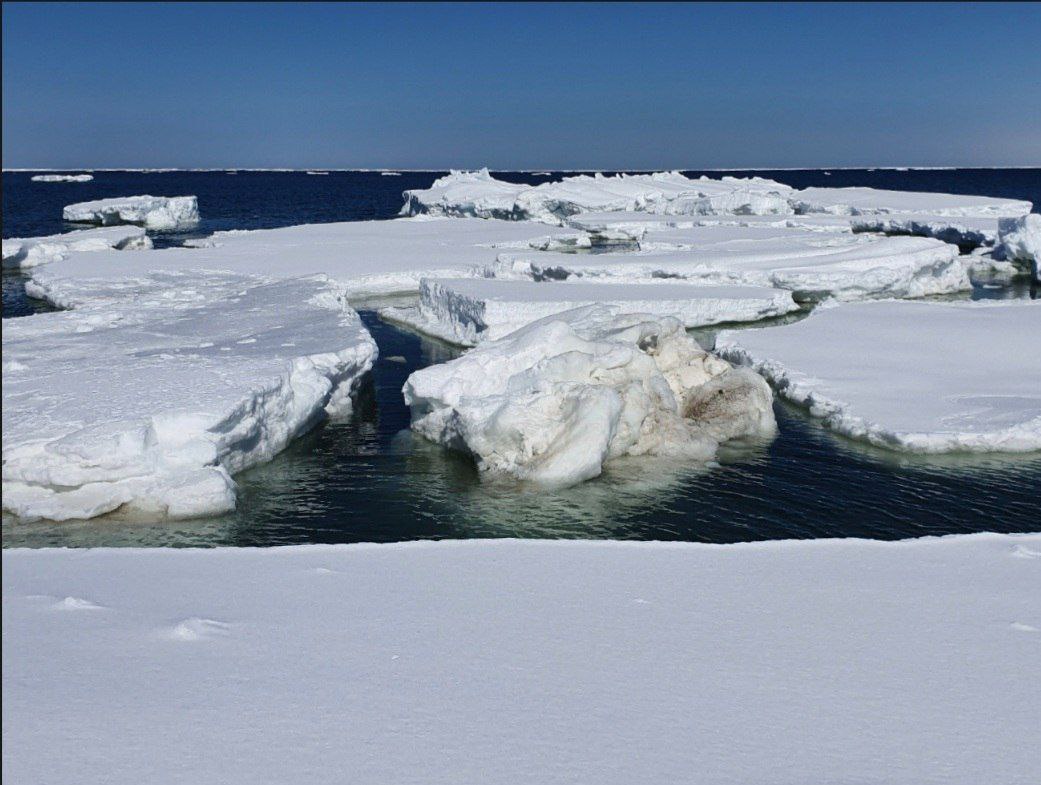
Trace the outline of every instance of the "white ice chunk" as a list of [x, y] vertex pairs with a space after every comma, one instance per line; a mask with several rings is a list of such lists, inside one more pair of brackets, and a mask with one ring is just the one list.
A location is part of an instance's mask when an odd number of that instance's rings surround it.
[[24, 269], [65, 258], [72, 251], [135, 250], [152, 248], [152, 242], [143, 228], [135, 226], [116, 226], [81, 230], [50, 236], [27, 238], [9, 238], [2, 241], [3, 267]]
[[324, 414], [350, 411], [350, 391], [375, 360], [375, 345], [356, 313], [347, 306], [342, 290], [319, 277], [257, 285], [256, 280], [232, 274], [191, 275], [150, 275], [116, 295], [78, 310], [5, 321], [3, 333], [3, 509], [25, 519], [87, 518], [114, 511], [175, 518], [223, 512], [235, 506], [234, 484], [229, 475], [271, 457]]
[[486, 168], [478, 171], [451, 171], [450, 174], [438, 179], [427, 189], [405, 191], [403, 195], [405, 202], [401, 212], [405, 215], [429, 214], [433, 215], [479, 217], [511, 220], [522, 217], [517, 214], [515, 204], [517, 196], [530, 186], [495, 180]]
[[1017, 216], [1030, 212], [1032, 204], [1028, 201], [977, 196], [936, 193], [884, 190], [862, 187], [841, 188], [809, 188], [791, 193], [792, 204], [798, 213], [825, 213], [839, 215], [862, 215], [896, 213], [917, 213], [948, 217], [987, 217]]
[[1041, 324], [1041, 302], [935, 303], [880, 301], [818, 309], [805, 320], [786, 326], [720, 333], [716, 348], [724, 357], [753, 367], [773, 383], [780, 395], [807, 407], [830, 427], [846, 435], [888, 448], [923, 453], [970, 451], [1022, 452], [1041, 449], [1041, 356], [1036, 343]]
[[710, 460], [722, 440], [772, 434], [775, 427], [770, 390], [758, 375], [738, 369], [699, 348], [676, 319], [621, 313], [618, 307], [591, 306], [544, 318], [495, 341], [486, 342], [457, 359], [412, 373], [402, 391], [412, 411], [412, 428], [430, 440], [471, 454], [482, 471], [550, 485], [569, 485], [600, 475], [604, 461], [623, 456], [657, 455], [690, 460]]
[[37, 182], [88, 182], [94, 179], [92, 174], [82, 173], [84, 174], [67, 175], [69, 174], [45, 174], [32, 176], [30, 181]]
[[382, 316], [459, 345], [472, 346], [482, 341], [498, 339], [536, 320], [586, 305], [605, 304], [617, 306], [622, 313], [643, 313], [676, 318], [687, 328], [730, 322], [751, 321], [785, 314], [798, 308], [789, 291], [762, 287], [730, 286], [702, 286], [683, 283], [615, 284], [577, 282], [537, 283], [529, 280], [467, 279], [424, 279], [421, 284], [419, 305], [413, 308], [387, 308], [380, 312]]
[[63, 219], [70, 222], [98, 224], [104, 226], [118, 224], [138, 224], [154, 230], [170, 230], [189, 227], [199, 223], [199, 214], [196, 196], [167, 197], [145, 196], [132, 196], [97, 200], [69, 205], [63, 209]]
[[1005, 259], [1033, 262], [1035, 280], [1041, 281], [1041, 215], [1032, 213], [1015, 218], [1001, 218], [999, 225], [999, 242], [1000, 250]]
[[888, 213], [884, 214], [852, 216], [849, 220], [853, 230], [860, 232], [878, 232], [889, 234], [931, 237], [960, 246], [977, 247], [994, 245], [997, 238], [999, 219], [996, 215], [953, 217], [923, 213]]

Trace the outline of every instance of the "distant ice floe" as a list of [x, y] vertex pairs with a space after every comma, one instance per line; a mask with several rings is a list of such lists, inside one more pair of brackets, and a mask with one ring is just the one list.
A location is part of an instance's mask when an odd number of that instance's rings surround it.
[[200, 220], [196, 196], [168, 197], [142, 196], [130, 196], [84, 202], [66, 206], [63, 211], [63, 219], [70, 222], [96, 224], [104, 226], [119, 224], [138, 224], [154, 230], [172, 230], [194, 226]]
[[330, 173], [327, 171], [307, 170], [306, 173], [308, 175], [327, 175]]
[[418, 307], [388, 307], [380, 311], [380, 316], [458, 345], [471, 346], [483, 341], [499, 339], [535, 320], [581, 307], [600, 303], [616, 306], [620, 313], [639, 313], [673, 317], [689, 328], [734, 321], [750, 321], [782, 315], [798, 309], [789, 291], [762, 287], [740, 286], [701, 286], [684, 283], [661, 282], [644, 284], [558, 283], [470, 278], [466, 279], [422, 279]]
[[400, 176], [401, 174], [400, 172], [392, 171], [382, 171], [380, 172], [381, 176]]
[[412, 411], [412, 428], [427, 439], [472, 454], [481, 472], [555, 486], [570, 485], [600, 475], [604, 462], [618, 457], [652, 455], [703, 461], [713, 458], [719, 443], [733, 438], [770, 436], [775, 430], [771, 392], [762, 378], [705, 352], [686, 333], [680, 321], [643, 314], [623, 314], [618, 307], [588, 306], [538, 320], [499, 340], [486, 342], [455, 360], [414, 372], [402, 391]]
[[750, 366], [770, 380], [780, 395], [804, 406], [837, 432], [883, 447], [918, 453], [963, 452], [1019, 452], [1041, 450], [1041, 356], [1035, 339], [1041, 326], [1041, 303], [1025, 301], [996, 304], [875, 301], [821, 308], [795, 324], [756, 330], [722, 332], [717, 339], [717, 352], [731, 360]]
[[234, 473], [271, 457], [324, 415], [343, 415], [351, 410], [350, 394], [376, 358], [376, 346], [340, 288], [323, 277], [263, 283], [243, 275], [197, 272], [190, 274], [148, 272], [118, 284], [102, 280], [81, 309], [33, 318], [5, 320], [3, 335], [3, 509], [23, 519], [80, 519], [110, 513], [178, 518], [225, 512], [235, 507]]
[[2, 241], [3, 269], [24, 269], [62, 259], [72, 251], [140, 250], [153, 248], [152, 242], [143, 228], [135, 226], [116, 226], [81, 230], [55, 235], [31, 238], [9, 238]]
[[88, 182], [94, 179], [92, 174], [83, 173], [74, 175], [60, 174], [45, 174], [32, 176], [30, 181], [37, 182]]

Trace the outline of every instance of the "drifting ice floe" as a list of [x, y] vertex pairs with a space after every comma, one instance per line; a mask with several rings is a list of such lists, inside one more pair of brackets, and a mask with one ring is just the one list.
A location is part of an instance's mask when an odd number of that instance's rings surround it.
[[809, 188], [791, 193], [791, 203], [797, 213], [824, 213], [836, 215], [919, 214], [947, 217], [998, 217], [1023, 215], [1031, 210], [1033, 204], [1028, 201], [966, 195], [885, 190], [862, 187], [841, 188]]
[[737, 227], [698, 227], [687, 231], [685, 242], [675, 240], [676, 249], [629, 253], [579, 254], [504, 251], [487, 273], [496, 277], [542, 280], [569, 280], [575, 277], [636, 282], [666, 278], [684, 279], [704, 283], [764, 286], [792, 290], [797, 301], [814, 301], [829, 296], [845, 299], [885, 296], [914, 297], [960, 291], [970, 287], [965, 267], [958, 260], [958, 248], [933, 239], [828, 233], [810, 231], [753, 229]]
[[711, 460], [720, 442], [734, 438], [772, 434], [775, 427], [770, 390], [762, 378], [705, 352], [686, 334], [680, 321], [643, 314], [622, 314], [617, 307], [589, 306], [539, 320], [497, 341], [486, 342], [457, 359], [412, 373], [403, 389], [406, 403], [412, 408], [412, 428], [430, 440], [471, 453], [481, 471], [552, 485], [573, 484], [600, 475], [604, 461], [623, 456], [656, 455], [695, 460]]
[[375, 359], [376, 346], [339, 288], [318, 277], [258, 285], [256, 279], [230, 274], [150, 274], [131, 282], [85, 308], [38, 318], [5, 320], [3, 335], [3, 509], [25, 519], [89, 518], [116, 510], [175, 518], [223, 512], [235, 507], [235, 485], [229, 475], [271, 457], [323, 415], [350, 412], [350, 392]]
[[3, 268], [29, 268], [37, 265], [62, 259], [71, 251], [136, 250], [152, 248], [152, 243], [143, 228], [134, 226], [119, 226], [81, 230], [55, 235], [31, 238], [9, 238], [2, 241]]
[[1029, 214], [1016, 218], [1002, 218], [999, 223], [999, 249], [1002, 256], [1006, 259], [1033, 263], [1035, 280], [1041, 281], [1041, 214]]
[[200, 221], [196, 196], [169, 197], [133, 196], [98, 200], [68, 205], [63, 209], [63, 219], [71, 222], [96, 224], [105, 226], [117, 224], [138, 224], [154, 230], [170, 230], [193, 226]]
[[699, 215], [722, 213], [755, 214], [788, 214], [792, 212], [786, 197], [792, 189], [776, 182], [759, 178], [688, 179], [677, 172], [664, 172], [646, 175], [618, 175], [613, 177], [580, 175], [532, 186], [496, 180], [484, 169], [476, 172], [454, 171], [434, 182], [431, 188], [405, 191], [403, 214], [427, 214], [540, 221], [556, 224], [577, 213], [620, 210]]
[[755, 368], [774, 384], [780, 395], [805, 406], [834, 430], [884, 447], [922, 453], [969, 451], [1023, 452], [1041, 449], [1041, 353], [1036, 348], [1041, 319], [1041, 303], [923, 303], [882, 301], [818, 309], [806, 319], [792, 325], [719, 334], [716, 349], [726, 358]]
[[[500, 250], [496, 245], [527, 245], [532, 239], [571, 234], [575, 231], [537, 224], [471, 219], [441, 219], [421, 218], [306, 225], [268, 230], [218, 232], [208, 238], [186, 242], [189, 247], [151, 251], [147, 259], [148, 269], [173, 271], [220, 270], [276, 278], [325, 273], [348, 288], [351, 297], [417, 292], [421, 277], [456, 277], [481, 274], [484, 267], [493, 265]], [[79, 289], [84, 281], [93, 289], [98, 279], [117, 282], [128, 275], [126, 256], [111, 253], [73, 254], [60, 264], [34, 269], [29, 285], [36, 295], [68, 308], [83, 302]]]
[[30, 181], [37, 182], [88, 182], [94, 179], [93, 175], [89, 174], [78, 174], [74, 175], [56, 174], [46, 174], [32, 176]]
[[640, 285], [589, 283], [549, 283], [470, 278], [466, 279], [422, 279], [418, 307], [381, 309], [380, 315], [458, 345], [472, 346], [482, 341], [496, 340], [538, 319], [593, 304], [615, 305], [621, 313], [638, 313], [677, 318], [687, 329], [730, 321], [750, 321], [781, 315], [799, 309], [788, 291], [761, 287], [727, 286], [722, 287], [663, 282]]

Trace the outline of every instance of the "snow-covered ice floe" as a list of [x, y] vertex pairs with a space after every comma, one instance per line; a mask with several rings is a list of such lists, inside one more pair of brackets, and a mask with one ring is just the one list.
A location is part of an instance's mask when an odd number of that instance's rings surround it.
[[69, 174], [45, 174], [32, 176], [30, 181], [37, 182], [88, 182], [94, 179], [92, 174], [82, 173], [84, 174], [67, 175]]
[[74, 231], [57, 235], [29, 238], [11, 238], [2, 240], [2, 263], [4, 268], [27, 268], [65, 258], [71, 251], [140, 250], [152, 248], [152, 243], [143, 228], [135, 226], [116, 226]]
[[999, 225], [999, 250], [1004, 259], [1032, 263], [1036, 280], [1041, 281], [1041, 214], [1032, 214], [1013, 218], [1001, 218]]
[[971, 288], [965, 266], [958, 259], [958, 247], [934, 239], [759, 228], [718, 226], [659, 230], [656, 238], [669, 250], [592, 254], [508, 251], [502, 253], [488, 274], [496, 277], [540, 280], [611, 279], [633, 282], [666, 278], [715, 283], [774, 287], [792, 290], [797, 301], [815, 301], [829, 296], [844, 299], [885, 296], [910, 297], [950, 293]]
[[675, 318], [621, 312], [617, 306], [588, 306], [538, 320], [498, 340], [485, 342], [457, 359], [412, 373], [402, 392], [412, 410], [412, 429], [430, 440], [471, 454], [482, 472], [557, 486], [573, 484], [600, 475], [604, 461], [623, 456], [656, 455], [679, 459], [707, 461], [713, 457], [720, 442], [735, 438], [771, 435], [775, 431], [771, 391], [761, 377], [745, 369], [738, 369], [701, 349]]
[[146, 196], [119, 197], [72, 204], [63, 208], [63, 219], [70, 222], [96, 224], [105, 226], [119, 224], [138, 224], [154, 230], [171, 230], [193, 226], [200, 220], [196, 196], [160, 197]]
[[971, 303], [927, 303], [880, 301], [821, 308], [799, 323], [756, 330], [722, 332], [715, 347], [722, 356], [755, 369], [769, 379], [781, 396], [804, 406], [838, 432], [882, 447], [920, 453], [959, 452], [1019, 452], [1041, 450], [1041, 356], [1036, 341], [1041, 324], [1041, 302]]
[[695, 227], [722, 226], [769, 228], [790, 228], [829, 232], [849, 233], [852, 229], [849, 217], [820, 214], [794, 215], [737, 215], [719, 214], [703, 216], [660, 214], [635, 211], [596, 211], [569, 216], [565, 222], [568, 226], [595, 234], [621, 233], [634, 240], [641, 240], [647, 231], [675, 229], [687, 229]]
[[1019, 216], [1030, 212], [1033, 204], [1029, 201], [967, 195], [886, 190], [863, 187], [841, 188], [809, 188], [791, 192], [791, 205], [797, 213], [822, 213], [854, 216], [895, 213], [900, 214], [920, 214], [944, 217], [996, 217]]
[[[152, 251], [147, 258], [147, 269], [169, 271], [220, 270], [278, 278], [324, 273], [346, 286], [352, 298], [417, 292], [421, 277], [455, 277], [483, 274], [483, 268], [493, 264], [502, 247], [528, 247], [532, 241], [563, 235], [575, 235], [575, 231], [533, 223], [419, 217], [404, 219], [305, 225], [267, 230], [218, 232], [204, 239], [185, 241], [187, 246]], [[125, 256], [112, 253], [72, 254], [63, 263], [33, 270], [29, 285], [36, 295], [65, 308], [83, 301], [78, 291], [84, 280], [93, 289], [100, 278], [116, 282], [129, 275]]]
[[176, 518], [223, 512], [235, 507], [235, 485], [229, 475], [269, 458], [323, 416], [350, 412], [350, 392], [375, 359], [376, 346], [339, 287], [320, 277], [257, 284], [257, 280], [234, 274], [150, 274], [114, 286], [102, 281], [81, 309], [33, 318], [5, 320], [3, 335], [3, 510], [25, 519], [88, 518], [112, 512]]
[[852, 216], [849, 220], [853, 231], [931, 237], [966, 248], [993, 246], [997, 240], [999, 220], [998, 216], [981, 216], [951, 217], [921, 213], [892, 213], [886, 214]]
[[594, 176], [580, 175], [532, 186], [497, 180], [484, 168], [479, 171], [455, 171], [435, 181], [430, 188], [404, 191], [403, 215], [427, 214], [540, 221], [556, 224], [579, 212], [620, 210], [693, 215], [723, 213], [756, 214], [790, 214], [792, 210], [788, 202], [789, 187], [770, 180], [752, 178], [690, 179], [675, 171], [641, 175]]
[[752, 321], [782, 315], [798, 309], [789, 291], [762, 287], [738, 286], [713, 286], [663, 282], [646, 284], [558, 283], [472, 278], [462, 279], [422, 279], [419, 303], [413, 307], [389, 307], [380, 311], [381, 316], [459, 345], [472, 346], [482, 341], [498, 339], [538, 319], [587, 305], [607, 304], [616, 306], [623, 312], [675, 317], [687, 328], [730, 322]]
[[508, 540], [276, 548], [3, 550], [3, 738], [5, 778], [14, 783], [250, 783], [335, 782], [514, 785], [518, 783], [886, 783], [890, 785], [1034, 785], [1041, 780], [1041, 679], [1037, 678], [1041, 617], [1041, 535], [982, 534], [890, 542], [848, 539], [731, 544]]

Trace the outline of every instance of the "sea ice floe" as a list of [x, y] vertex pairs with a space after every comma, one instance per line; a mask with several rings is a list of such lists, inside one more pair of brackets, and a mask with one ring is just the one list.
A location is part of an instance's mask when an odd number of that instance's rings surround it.
[[454, 171], [436, 181], [430, 188], [404, 191], [403, 215], [427, 214], [541, 221], [555, 225], [575, 214], [593, 211], [646, 211], [658, 213], [700, 215], [722, 213], [755, 214], [788, 214], [792, 212], [787, 197], [792, 188], [773, 181], [756, 178], [689, 179], [676, 171], [642, 175], [578, 175], [534, 186], [510, 183], [496, 179], [485, 169], [474, 172]]
[[713, 226], [728, 226], [774, 228], [789, 228], [829, 232], [847, 233], [851, 231], [851, 223], [848, 217], [819, 214], [795, 215], [736, 215], [720, 214], [703, 216], [658, 214], [636, 211], [608, 211], [576, 214], [565, 219], [568, 226], [595, 234], [618, 232], [624, 233], [633, 239], [639, 240], [648, 231]]
[[63, 219], [70, 222], [96, 224], [105, 226], [119, 224], [138, 224], [154, 230], [171, 230], [193, 226], [200, 220], [196, 196], [160, 197], [146, 196], [121, 197], [78, 203], [66, 206], [63, 211]]
[[1041, 281], [1041, 214], [1030, 214], [1013, 218], [1002, 218], [999, 223], [999, 250], [1004, 259], [1033, 263], [1035, 280]]
[[896, 213], [903, 214], [920, 214], [945, 217], [991, 217], [1018, 216], [1030, 212], [1033, 204], [1029, 201], [978, 196], [936, 193], [885, 190], [863, 187], [841, 188], [810, 188], [791, 192], [791, 204], [797, 213], [824, 213], [836, 215], [866, 215]]
[[789, 291], [765, 287], [697, 285], [664, 281], [644, 284], [617, 284], [577, 282], [551, 282], [468, 278], [464, 279], [422, 279], [418, 306], [385, 308], [379, 312], [385, 319], [401, 323], [455, 344], [471, 346], [483, 341], [498, 339], [538, 319], [587, 305], [602, 304], [617, 306], [621, 313], [639, 313], [673, 317], [689, 328], [728, 322], [752, 321], [785, 314], [798, 309]]
[[25, 269], [64, 258], [70, 251], [139, 250], [152, 248], [152, 243], [143, 228], [135, 226], [117, 226], [73, 231], [56, 235], [28, 238], [11, 238], [2, 240], [2, 263], [4, 268], [20, 268]]
[[820, 308], [799, 323], [755, 330], [721, 332], [716, 349], [727, 359], [753, 367], [771, 381], [780, 395], [804, 406], [837, 432], [884, 447], [919, 453], [1041, 450], [1041, 356], [1035, 340], [1041, 326], [1041, 302], [939, 303], [877, 301]]
[[993, 246], [997, 240], [999, 219], [996, 215], [980, 216], [951, 217], [924, 213], [890, 213], [886, 214], [850, 216], [849, 220], [853, 231], [931, 237], [966, 248]]
[[66, 174], [50, 174], [36, 175], [31, 177], [31, 181], [36, 182], [88, 182], [94, 179], [93, 175], [85, 173], [81, 174], [70, 175]]
[[916, 297], [960, 291], [970, 287], [966, 267], [959, 262], [957, 247], [933, 239], [733, 227], [698, 227], [688, 230], [671, 230], [673, 249], [622, 253], [583, 254], [507, 251], [500, 254], [495, 265], [487, 269], [488, 276], [540, 280], [602, 279], [635, 282], [667, 278], [709, 283], [766, 286], [792, 290], [797, 301], [815, 301], [829, 296], [844, 299], [872, 297]]
[[720, 441], [772, 434], [775, 428], [770, 389], [759, 375], [737, 368], [701, 349], [675, 318], [623, 313], [615, 306], [588, 306], [538, 320], [498, 340], [485, 342], [453, 361], [419, 370], [409, 377], [402, 392], [412, 411], [412, 429], [430, 440], [471, 454], [482, 472], [556, 486], [573, 484], [600, 475], [604, 462], [622, 456], [652, 455], [703, 461], [713, 458]]
[[5, 320], [3, 335], [3, 510], [25, 519], [89, 518], [112, 511], [175, 518], [223, 512], [235, 507], [235, 485], [230, 475], [270, 457], [323, 416], [350, 412], [350, 392], [375, 360], [376, 346], [339, 287], [320, 277], [264, 283], [242, 275], [213, 273], [186, 275], [149, 273], [116, 289], [107, 281], [97, 284], [101, 294], [80, 309], [32, 318]]

